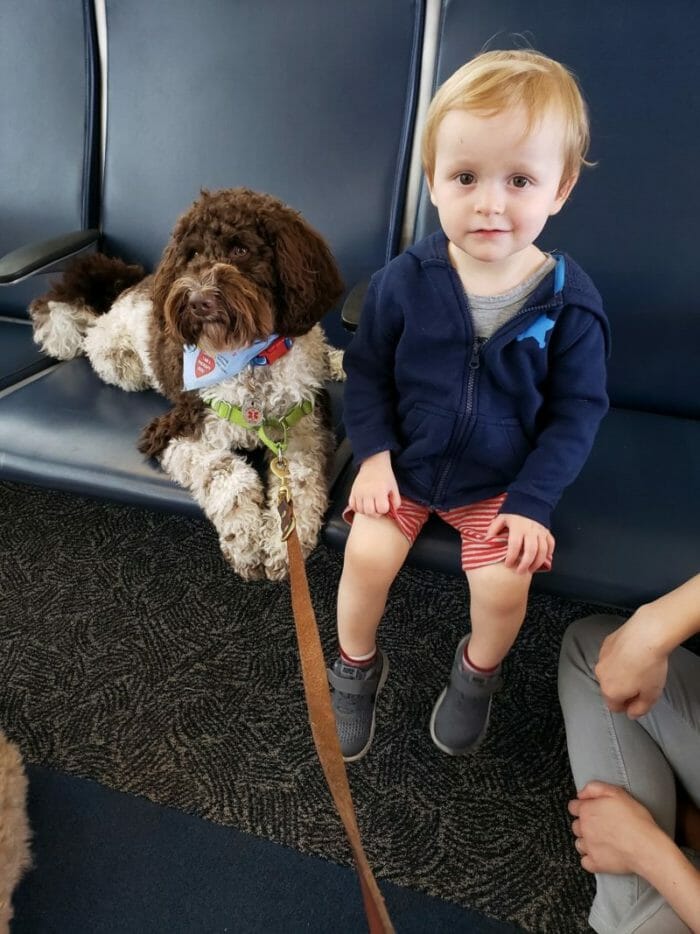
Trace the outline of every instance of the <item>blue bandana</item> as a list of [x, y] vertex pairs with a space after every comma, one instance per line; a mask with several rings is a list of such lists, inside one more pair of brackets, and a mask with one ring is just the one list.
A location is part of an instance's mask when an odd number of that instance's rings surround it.
[[218, 353], [213, 357], [193, 345], [185, 345], [183, 349], [183, 382], [185, 390], [197, 389], [217, 384], [239, 373], [277, 339], [277, 335], [273, 334], [268, 337], [255, 342], [249, 346], [235, 351], [225, 351]]

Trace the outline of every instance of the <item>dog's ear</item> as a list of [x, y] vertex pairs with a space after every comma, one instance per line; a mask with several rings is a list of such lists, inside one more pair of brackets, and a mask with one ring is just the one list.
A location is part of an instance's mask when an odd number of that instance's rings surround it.
[[282, 287], [282, 307], [276, 311], [275, 330], [282, 335], [292, 337], [304, 334], [332, 308], [342, 294], [344, 287], [336, 262], [326, 242], [297, 212], [288, 209], [277, 212], [266, 220], [266, 226], [274, 244], [275, 259], [279, 281]]
[[176, 259], [177, 249], [175, 236], [165, 249], [154, 275], [153, 298], [154, 305], [153, 312], [158, 321], [163, 319], [165, 302], [176, 275]]

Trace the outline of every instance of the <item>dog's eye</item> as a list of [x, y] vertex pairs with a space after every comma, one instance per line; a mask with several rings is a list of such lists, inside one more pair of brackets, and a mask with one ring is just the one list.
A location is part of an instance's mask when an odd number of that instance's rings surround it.
[[185, 258], [186, 262], [190, 262], [199, 255], [199, 251], [192, 248], [186, 251]]
[[248, 248], [241, 244], [233, 244], [229, 249], [229, 255], [233, 258], [239, 258], [248, 254], [249, 251]]

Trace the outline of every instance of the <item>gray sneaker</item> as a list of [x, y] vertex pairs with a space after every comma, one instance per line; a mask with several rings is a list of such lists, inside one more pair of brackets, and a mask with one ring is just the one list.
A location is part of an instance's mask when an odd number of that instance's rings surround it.
[[468, 634], [460, 642], [457, 648], [448, 686], [443, 690], [434, 707], [430, 723], [431, 738], [437, 747], [447, 754], [454, 756], [464, 755], [476, 749], [486, 734], [490, 713], [492, 697], [501, 687], [500, 666], [496, 673], [484, 677], [472, 672], [464, 671], [461, 663], [464, 647], [470, 638]]
[[369, 749], [374, 736], [376, 699], [386, 680], [388, 673], [388, 659], [378, 648], [375, 663], [369, 668], [356, 667], [344, 663], [341, 658], [336, 659], [331, 669], [327, 670], [329, 684], [332, 690], [332, 705], [335, 716], [337, 731], [344, 760], [348, 762], [356, 761], [363, 757]]

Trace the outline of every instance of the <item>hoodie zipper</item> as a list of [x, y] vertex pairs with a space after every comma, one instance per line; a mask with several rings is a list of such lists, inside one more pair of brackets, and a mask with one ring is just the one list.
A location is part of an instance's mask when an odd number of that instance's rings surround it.
[[[489, 338], [485, 339], [473, 338], [470, 357], [468, 365], [469, 370], [464, 410], [459, 419], [467, 421], [472, 415], [475, 408], [475, 400], [477, 393], [478, 380], [484, 348], [495, 341], [499, 337], [508, 334], [510, 330], [520, 318], [535, 313], [543, 313], [558, 307], [557, 301], [553, 299], [544, 304], [524, 307]], [[434, 500], [440, 502], [447, 484], [448, 477], [453, 465], [453, 456], [456, 450], [465, 443], [462, 438], [464, 431], [460, 431], [454, 438], [445, 455], [447, 462], [440, 472], [436, 483], [433, 488], [435, 492]], [[469, 318], [473, 329], [473, 321], [467, 304]], [[469, 436], [474, 427], [472, 424]]]

